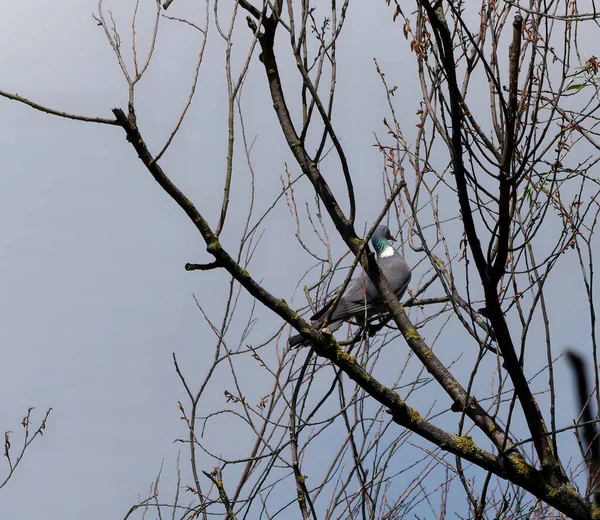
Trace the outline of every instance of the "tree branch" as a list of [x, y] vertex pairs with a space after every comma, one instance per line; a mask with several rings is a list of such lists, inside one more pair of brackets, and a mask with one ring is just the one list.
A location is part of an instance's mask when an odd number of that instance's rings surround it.
[[102, 118], [83, 116], [60, 111], [44, 106], [22, 97], [17, 94], [12, 94], [4, 91], [0, 91], [0, 97], [2, 97], [22, 103], [36, 110], [52, 115], [68, 119], [86, 122], [90, 122], [117, 126], [120, 124], [115, 120]]

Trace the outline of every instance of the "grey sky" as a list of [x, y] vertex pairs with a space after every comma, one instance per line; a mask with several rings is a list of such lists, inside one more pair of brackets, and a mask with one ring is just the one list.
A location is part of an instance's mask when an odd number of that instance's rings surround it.
[[[185, 397], [172, 365], [172, 351], [196, 385], [214, 341], [192, 297], [212, 297], [211, 316], [218, 320], [223, 303], [219, 298], [228, 280], [222, 273], [187, 273], [184, 263], [211, 261], [187, 217], [160, 189], [142, 165], [120, 128], [75, 122], [53, 117], [0, 97], [0, 157], [2, 185], [0, 192], [0, 336], [3, 352], [0, 368], [0, 429], [13, 430], [15, 448], [27, 407], [36, 406], [32, 423], [37, 424], [47, 407], [53, 408], [44, 437], [35, 441], [10, 484], [0, 492], [0, 519], [121, 519], [140, 494], [143, 498], [163, 461], [165, 500], [173, 490], [176, 453], [181, 448], [185, 485], [189, 474], [186, 450], [172, 441], [187, 434], [176, 404]], [[93, 21], [96, 1], [53, 2], [34, 0], [7, 4], [0, 19], [1, 90], [16, 93], [53, 108], [90, 116], [111, 117], [111, 107], [126, 108], [126, 85], [102, 29]], [[398, 24], [391, 22], [391, 10], [382, 1], [351, 10], [338, 50], [339, 74], [335, 118], [356, 182], [360, 224], [370, 223], [384, 200], [380, 187], [381, 156], [373, 146], [373, 132], [384, 133], [381, 122], [387, 113], [383, 88], [372, 64], [374, 56], [393, 79], [409, 122], [415, 118], [420, 91], [409, 75], [415, 64]], [[219, 209], [226, 152], [226, 105], [222, 42], [212, 24], [198, 93], [184, 126], [161, 164], [214, 226]], [[164, 143], [187, 97], [200, 36], [181, 24], [162, 19], [156, 56], [138, 91], [138, 114], [142, 133], [155, 150]], [[262, 66], [255, 55], [243, 94], [246, 131], [250, 139], [258, 136], [253, 154], [259, 189], [256, 215], [263, 213], [280, 190], [279, 178], [287, 161], [294, 177], [298, 172], [285, 146], [268, 98]], [[293, 225], [283, 202], [264, 224], [267, 231], [249, 271], [279, 297], [290, 299], [299, 277], [310, 263], [293, 239]], [[583, 341], [572, 328], [587, 329], [575, 304], [550, 310], [572, 325], [556, 343]], [[118, 27], [128, 34], [133, 1], [116, 0], [105, 5], [114, 11]], [[224, 246], [234, 247], [245, 214], [232, 208], [224, 235]], [[176, 0], [168, 15], [202, 19], [195, 2]], [[143, 43], [153, 2], [143, 0], [138, 32]], [[275, 331], [279, 324], [261, 308], [258, 332]], [[342, 185], [335, 160], [322, 167], [334, 185]], [[559, 284], [562, 298], [573, 301], [578, 286]], [[248, 180], [242, 153], [238, 153], [235, 175]], [[223, 405], [223, 393], [215, 391], [213, 408]], [[242, 47], [233, 61], [239, 66], [245, 56]], [[243, 201], [243, 188], [234, 187], [236, 200]], [[229, 447], [227, 433], [214, 432]], [[409, 264], [420, 260], [409, 252]]]

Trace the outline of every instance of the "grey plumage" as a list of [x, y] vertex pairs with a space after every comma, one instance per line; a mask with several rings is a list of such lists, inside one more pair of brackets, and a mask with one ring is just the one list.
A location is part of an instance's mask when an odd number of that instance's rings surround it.
[[[340, 327], [344, 321], [352, 319], [361, 322], [366, 318], [380, 313], [386, 310], [375, 286], [365, 272], [353, 278], [334, 311], [330, 313], [334, 300], [330, 301], [311, 318], [312, 326], [319, 330], [325, 325], [332, 332]], [[394, 240], [387, 226], [379, 225], [370, 240], [377, 254], [377, 262], [399, 300], [406, 290], [411, 278], [411, 271], [404, 259], [391, 245], [390, 240]], [[290, 347], [298, 347], [311, 343], [299, 334], [289, 338], [288, 343]]]

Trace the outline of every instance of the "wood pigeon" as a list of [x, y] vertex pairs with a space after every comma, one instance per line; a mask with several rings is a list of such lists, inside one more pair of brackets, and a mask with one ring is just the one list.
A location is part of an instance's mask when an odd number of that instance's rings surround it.
[[[362, 324], [365, 318], [387, 311], [375, 286], [365, 272], [360, 274], [352, 279], [344, 294], [340, 299], [333, 313], [329, 312], [335, 300], [330, 301], [311, 318], [312, 327], [320, 330], [325, 326], [331, 331], [338, 329], [344, 321], [354, 319]], [[399, 300], [406, 290], [411, 278], [411, 271], [404, 259], [392, 246], [390, 242], [395, 240], [387, 226], [380, 224], [372, 235], [371, 242], [377, 254], [377, 262]], [[293, 348], [311, 344], [302, 335], [298, 334], [289, 338], [288, 345]]]

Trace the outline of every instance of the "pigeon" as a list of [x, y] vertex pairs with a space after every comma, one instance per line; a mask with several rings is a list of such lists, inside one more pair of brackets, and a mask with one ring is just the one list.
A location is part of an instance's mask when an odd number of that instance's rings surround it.
[[[354, 277], [332, 313], [330, 312], [335, 300], [329, 301], [324, 307], [311, 317], [311, 323], [313, 327], [319, 330], [326, 326], [330, 332], [336, 330], [346, 321], [353, 319], [362, 323], [366, 318], [386, 311], [386, 307], [381, 298], [375, 286], [365, 272]], [[404, 259], [392, 246], [390, 242], [395, 240], [387, 226], [379, 225], [371, 237], [371, 242], [377, 254], [377, 262], [399, 300], [404, 294], [411, 279], [411, 271]], [[300, 334], [289, 337], [288, 345], [293, 348], [307, 345], [311, 342]]]

